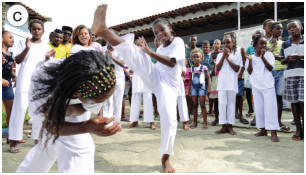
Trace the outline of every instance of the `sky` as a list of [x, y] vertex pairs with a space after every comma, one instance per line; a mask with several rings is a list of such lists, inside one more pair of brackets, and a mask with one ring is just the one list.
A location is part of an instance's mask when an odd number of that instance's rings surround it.
[[179, 0], [175, 1], [171, 0], [157, 0], [153, 1], [145, 0], [129, 0], [131, 1], [123, 0], [105, 0], [101, 1], [93, 0], [64, 0], [60, 1], [56, 0], [50, 1], [25, 0], [20, 1], [40, 14], [44, 16], [52, 18], [52, 22], [45, 22], [45, 33], [42, 37], [42, 40], [47, 42], [49, 41], [48, 37], [51, 31], [57, 28], [61, 29], [61, 27], [65, 25], [70, 26], [74, 28], [81, 24], [82, 24], [89, 28], [91, 27], [93, 20], [94, 12], [98, 5], [102, 4], [108, 4], [108, 7], [106, 21], [107, 26], [109, 27], [145, 17], [177, 9], [182, 7], [199, 3], [204, 1], [194, 0], [189, 0], [185, 1]]

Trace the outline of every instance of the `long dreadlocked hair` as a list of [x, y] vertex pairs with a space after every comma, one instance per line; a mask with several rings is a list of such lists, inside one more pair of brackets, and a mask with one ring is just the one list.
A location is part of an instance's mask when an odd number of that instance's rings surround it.
[[171, 27], [172, 30], [171, 34], [174, 36], [176, 36], [176, 33], [175, 33], [171, 24], [169, 20], [165, 18], [160, 18], [156, 19], [153, 23], [153, 28], [156, 24], [161, 23]]
[[231, 33], [226, 34], [223, 39], [223, 43], [226, 38], [231, 38], [232, 42], [234, 43], [232, 49], [234, 55], [237, 50], [237, 49], [236, 34], [233, 32], [229, 32]]
[[37, 109], [35, 113], [44, 113], [45, 118], [42, 129], [40, 132], [40, 137], [41, 139], [45, 128], [47, 132], [47, 138], [45, 144], [45, 148], [47, 142], [55, 132], [57, 134], [53, 140], [53, 144], [57, 140], [63, 127], [65, 120], [65, 113], [73, 94], [77, 92], [83, 96], [79, 98], [90, 98], [92, 99], [101, 98], [104, 94], [109, 92], [116, 84], [116, 78], [113, 65], [109, 56], [105, 56], [101, 53], [96, 51], [81, 51], [66, 58], [63, 62], [50, 64], [50, 66], [46, 66], [40, 67], [47, 76], [37, 76], [33, 78], [33, 82], [42, 84], [41, 88], [34, 89], [34, 94], [33, 100], [38, 100], [42, 98], [48, 98], [46, 102]]

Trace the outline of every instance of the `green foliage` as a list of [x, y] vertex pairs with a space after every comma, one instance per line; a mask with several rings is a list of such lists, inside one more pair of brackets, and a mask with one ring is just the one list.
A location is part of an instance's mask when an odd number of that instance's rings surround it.
[[[4, 104], [2, 102], [2, 128], [7, 128], [6, 118], [7, 114], [6, 113]], [[25, 114], [24, 124], [26, 124], [29, 119], [31, 119], [28, 114], [29, 107], [28, 109], [27, 107], [26, 116]]]

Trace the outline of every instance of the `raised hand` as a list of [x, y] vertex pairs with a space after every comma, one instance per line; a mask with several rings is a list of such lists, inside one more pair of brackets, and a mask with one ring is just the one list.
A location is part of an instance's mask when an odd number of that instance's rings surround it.
[[142, 47], [144, 48], [142, 48], [147, 54], [151, 51], [148, 46], [143, 36], [138, 38], [140, 39], [138, 40], [142, 43]]
[[104, 51], [103, 50], [99, 50], [99, 53], [100, 51], [103, 55], [104, 53]]
[[116, 134], [119, 129], [119, 127], [120, 121], [116, 122], [116, 123], [109, 127], [106, 127], [106, 125], [112, 122], [115, 118], [115, 116], [114, 116], [110, 118], [103, 117], [101, 116], [97, 116], [97, 117], [90, 119], [87, 123], [89, 124], [88, 127], [89, 132], [95, 134], [99, 136], [110, 136]]
[[45, 57], [47, 61], [48, 60], [51, 59], [49, 58], [55, 55], [56, 51], [53, 49], [51, 50], [50, 50], [46, 53]]
[[29, 49], [31, 48], [31, 41], [29, 37], [27, 37], [25, 44], [26, 44], [26, 48]]
[[241, 55], [244, 61], [246, 60], [246, 58], [250, 60], [252, 59], [251, 55], [247, 54], [247, 53], [244, 48], [241, 48]]
[[216, 65], [216, 61], [218, 60], [214, 59], [213, 60], [213, 64]]
[[262, 49], [260, 54], [260, 58], [264, 58], [263, 57], [266, 51], [265, 49]]
[[229, 57], [230, 50], [228, 49], [230, 48], [225, 48], [223, 49], [223, 53], [225, 57], [225, 58]]
[[112, 58], [112, 52], [113, 51], [107, 50], [106, 49], [105, 54], [109, 54]]

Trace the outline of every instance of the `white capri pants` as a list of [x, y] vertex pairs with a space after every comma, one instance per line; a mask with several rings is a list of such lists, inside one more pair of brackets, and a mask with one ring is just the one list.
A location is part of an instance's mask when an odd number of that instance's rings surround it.
[[233, 91], [219, 90], [218, 91], [218, 98], [219, 116], [219, 123], [220, 125], [227, 124], [235, 124], [235, 113], [236, 95], [237, 93]]
[[[122, 110], [122, 104], [124, 92], [125, 84], [121, 85], [116, 85], [115, 90], [112, 96], [107, 100], [105, 102], [103, 105], [103, 116], [106, 117], [110, 118], [111, 117], [114, 115], [116, 117], [113, 122], [116, 123], [116, 122], [121, 120]], [[109, 99], [109, 104], [108, 102]], [[121, 122], [120, 125], [121, 127]]]
[[[161, 79], [162, 76], [164, 76], [152, 62], [149, 56], [138, 47], [131, 42], [125, 42], [113, 47], [118, 53], [120, 55], [124, 55], [123, 60], [134, 72], [140, 76], [145, 86], [155, 94], [157, 100], [157, 104], [160, 115], [161, 135], [161, 145], [159, 149], [160, 155], [168, 154], [169, 155], [173, 155], [173, 149], [177, 128], [176, 110], [177, 102], [177, 92], [170, 87], [168, 83]], [[128, 39], [134, 40], [134, 35], [126, 35], [127, 37], [132, 36]]]
[[256, 127], [259, 128], [264, 128], [267, 130], [280, 130], [278, 118], [277, 102], [275, 89], [274, 87], [269, 89], [263, 90], [256, 89], [253, 85], [252, 90], [254, 102], [254, 106], [256, 115]]
[[51, 168], [56, 160], [57, 158], [58, 170], [61, 173], [94, 173], [94, 158], [95, 146], [91, 136], [89, 133], [84, 134], [80, 134], [68, 136], [60, 136], [54, 145], [52, 143], [53, 137], [48, 141], [45, 149], [43, 149], [45, 144], [46, 136], [46, 132], [44, 132], [43, 139], [29, 151], [24, 160], [19, 166], [16, 171], [16, 173], [48, 173]]
[[184, 122], [189, 121], [188, 112], [188, 108], [187, 103], [186, 96], [178, 96], [177, 103], [179, 113], [180, 121], [180, 122]]
[[154, 122], [153, 108], [152, 99], [152, 93], [146, 92], [141, 92], [137, 93], [134, 93], [132, 94], [130, 116], [130, 120], [131, 122], [135, 122], [139, 120], [140, 109], [141, 105], [141, 94], [143, 94], [143, 114], [144, 118], [143, 122]]
[[23, 133], [23, 125], [26, 112], [28, 105], [28, 93], [16, 93], [15, 96], [13, 103], [9, 125], [9, 140], [12, 140], [17, 141], [22, 139]]

